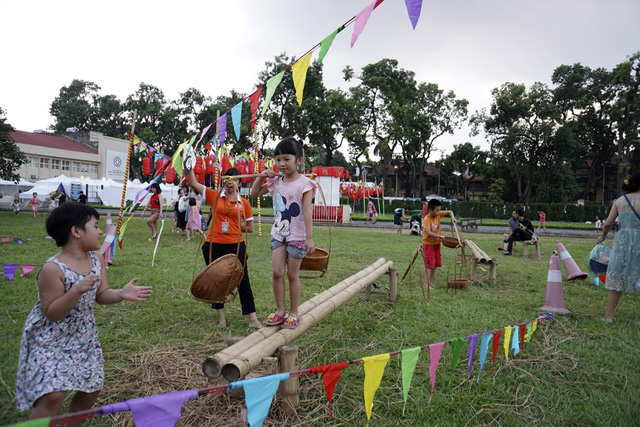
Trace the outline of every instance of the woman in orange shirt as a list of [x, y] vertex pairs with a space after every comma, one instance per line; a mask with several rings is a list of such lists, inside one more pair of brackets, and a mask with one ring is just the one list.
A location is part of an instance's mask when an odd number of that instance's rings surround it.
[[[202, 249], [205, 262], [209, 263], [210, 256], [213, 261], [227, 254], [235, 254], [238, 250], [238, 241], [240, 240], [239, 258], [244, 264], [244, 274], [238, 289], [243, 315], [249, 315], [249, 327], [260, 328], [262, 324], [258, 321], [246, 261], [245, 262], [246, 245], [242, 238], [242, 232], [253, 233], [252, 209], [248, 201], [240, 196], [238, 191], [240, 184], [240, 178], [225, 182], [220, 194], [215, 211], [215, 215], [206, 234], [206, 239]], [[195, 192], [202, 195], [211, 207], [211, 215], [214, 211], [214, 204], [219, 193], [197, 182], [194, 173], [191, 169], [188, 174], [189, 183]], [[213, 303], [212, 308], [217, 310], [220, 326], [227, 326], [222, 303]], [[240, 171], [235, 168], [231, 168], [223, 173], [228, 176], [241, 175]], [[238, 210], [240, 210], [240, 216], [244, 221], [244, 225], [238, 222]]]

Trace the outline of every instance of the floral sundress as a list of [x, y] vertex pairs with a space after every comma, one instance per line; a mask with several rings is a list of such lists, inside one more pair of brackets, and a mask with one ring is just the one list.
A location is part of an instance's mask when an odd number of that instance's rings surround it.
[[[97, 290], [100, 284], [98, 279], [91, 290], [84, 293], [74, 308], [62, 319], [56, 322], [49, 321], [42, 311], [41, 301], [39, 299], [27, 318], [22, 337], [16, 382], [16, 405], [19, 412], [30, 410], [36, 400], [46, 394], [59, 391], [81, 391], [89, 393], [102, 389], [104, 378], [104, 361], [93, 311]], [[64, 292], [68, 292], [74, 285], [88, 275], [76, 272], [54, 257], [47, 260], [58, 265], [64, 275]], [[90, 252], [92, 263], [90, 274], [101, 275], [101, 265], [95, 252]]]

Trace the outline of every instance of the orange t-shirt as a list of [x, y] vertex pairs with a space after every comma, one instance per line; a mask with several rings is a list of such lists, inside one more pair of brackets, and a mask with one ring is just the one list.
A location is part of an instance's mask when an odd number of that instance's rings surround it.
[[446, 215], [444, 211], [440, 211], [437, 217], [433, 218], [428, 214], [424, 217], [423, 232], [423, 244], [437, 244], [441, 243], [441, 239], [429, 236], [426, 232], [427, 229], [436, 234], [441, 234], [441, 227], [440, 218]]
[[[241, 201], [242, 205], [237, 201], [230, 201], [223, 192], [220, 197], [215, 212], [215, 217], [213, 218], [206, 236], [206, 242], [212, 242], [222, 244], [233, 244], [239, 242], [238, 235], [240, 233], [240, 241], [243, 241], [242, 234], [239, 226], [237, 209], [242, 209], [240, 212], [240, 218], [246, 222], [253, 221], [251, 206], [249, 202], [245, 199], [238, 196]], [[211, 207], [212, 215], [214, 210], [213, 205], [219, 193], [206, 187], [205, 192], [205, 198], [207, 202]], [[229, 230], [228, 234], [222, 234], [222, 222], [229, 222]]]

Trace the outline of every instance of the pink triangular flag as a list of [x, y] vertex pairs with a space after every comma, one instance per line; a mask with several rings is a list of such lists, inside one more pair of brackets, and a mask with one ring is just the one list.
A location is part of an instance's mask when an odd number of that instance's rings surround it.
[[22, 277], [32, 272], [35, 267], [35, 265], [22, 265], [23, 274], [19, 277]]
[[9, 243], [11, 240], [11, 238], [6, 237], [2, 237], [2, 243]]
[[351, 47], [353, 47], [359, 36], [365, 27], [372, 12], [376, 6], [377, 0], [369, 5], [356, 15], [355, 20], [354, 29], [352, 34], [351, 43]]
[[443, 348], [446, 342], [441, 342], [435, 344], [429, 345], [430, 357], [429, 373], [431, 385], [431, 394], [428, 403], [430, 404], [432, 398], [435, 382], [437, 369]]

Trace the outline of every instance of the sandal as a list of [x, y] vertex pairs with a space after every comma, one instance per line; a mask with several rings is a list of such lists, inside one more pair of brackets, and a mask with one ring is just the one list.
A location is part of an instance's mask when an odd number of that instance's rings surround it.
[[294, 329], [299, 326], [302, 322], [303, 319], [301, 317], [297, 317], [289, 315], [290, 316], [287, 316], [283, 324], [282, 323], [282, 328], [287, 329]]
[[264, 319], [262, 323], [269, 326], [278, 325], [283, 324], [288, 317], [288, 315], [281, 316], [274, 312], [270, 314]]

